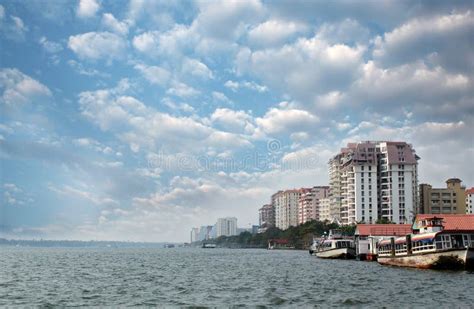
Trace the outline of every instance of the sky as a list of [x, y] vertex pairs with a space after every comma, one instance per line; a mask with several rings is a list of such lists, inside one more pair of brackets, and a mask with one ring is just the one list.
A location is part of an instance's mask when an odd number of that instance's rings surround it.
[[1, 0], [0, 9], [0, 237], [15, 238], [146, 241], [189, 241], [190, 227], [214, 224], [219, 217], [236, 216], [239, 226], [245, 228], [258, 223], [258, 210], [276, 190], [328, 184], [328, 159], [349, 142], [372, 140], [396, 140], [411, 143], [419, 157], [419, 182], [441, 187], [449, 177], [459, 177], [468, 188], [474, 186], [474, 5], [472, 1], [196, 1], [38, 1]]

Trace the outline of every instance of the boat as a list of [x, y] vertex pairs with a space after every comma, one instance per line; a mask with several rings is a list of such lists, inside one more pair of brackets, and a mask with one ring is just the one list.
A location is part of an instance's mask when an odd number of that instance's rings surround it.
[[206, 249], [215, 248], [217, 247], [216, 244], [210, 243], [203, 243], [202, 246], [202, 248], [208, 248]]
[[454, 230], [445, 230], [443, 226], [443, 218], [434, 216], [420, 219], [417, 223], [420, 232], [417, 234], [408, 234], [404, 237], [392, 238], [380, 241], [378, 245], [378, 262], [383, 265], [387, 265], [428, 269], [474, 269], [474, 226], [472, 231]]
[[335, 259], [351, 259], [355, 258], [355, 248], [353, 239], [343, 238], [340, 230], [330, 230], [329, 237], [321, 241], [316, 245], [309, 250], [314, 251], [310, 254], [313, 254], [320, 258]]

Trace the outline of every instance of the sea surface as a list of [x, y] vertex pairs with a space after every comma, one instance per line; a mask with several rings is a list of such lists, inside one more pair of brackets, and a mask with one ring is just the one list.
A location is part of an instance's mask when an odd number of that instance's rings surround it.
[[16, 305], [23, 306], [152, 306], [160, 305], [171, 306], [241, 306], [336, 307], [347, 306], [387, 308], [414, 307], [474, 307], [474, 274], [463, 271], [438, 271], [411, 269], [382, 266], [375, 262], [360, 262], [353, 260], [322, 260], [309, 255], [306, 251], [289, 251], [249, 249], [211, 249], [189, 248], [158, 249], [70, 248], [32, 248], [0, 247], [0, 306]]

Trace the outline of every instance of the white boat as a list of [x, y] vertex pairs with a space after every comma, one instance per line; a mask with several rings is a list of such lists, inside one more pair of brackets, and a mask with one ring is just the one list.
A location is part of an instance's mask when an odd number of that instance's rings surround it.
[[216, 244], [210, 243], [206, 243], [208, 244], [204, 244], [203, 243], [202, 248], [208, 248], [206, 249], [215, 248], [217, 247]]
[[404, 237], [394, 238], [383, 240], [378, 245], [378, 263], [385, 265], [431, 269], [474, 269], [474, 233], [443, 231], [443, 223], [442, 218], [438, 217], [424, 218], [419, 222], [420, 230], [420, 234], [409, 234]]
[[331, 230], [328, 239], [326, 239], [321, 242], [313, 248], [313, 254], [320, 258], [335, 259], [350, 259], [355, 258], [355, 250], [354, 241], [351, 239], [343, 238], [339, 230]]

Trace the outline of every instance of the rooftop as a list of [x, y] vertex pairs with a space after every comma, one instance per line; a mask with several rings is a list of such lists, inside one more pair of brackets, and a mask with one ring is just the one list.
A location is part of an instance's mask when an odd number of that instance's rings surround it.
[[403, 236], [407, 234], [411, 233], [411, 224], [358, 224], [356, 228], [355, 235], [366, 236]]
[[[437, 214], [436, 217], [443, 219], [443, 226], [445, 231], [474, 231], [474, 214]], [[418, 221], [429, 218], [432, 218], [436, 215], [430, 214], [418, 214], [415, 219], [415, 223], [413, 225], [413, 229], [419, 229], [417, 223]]]

